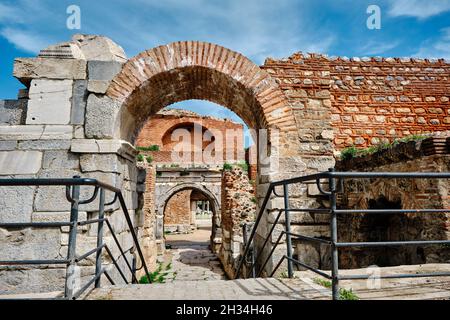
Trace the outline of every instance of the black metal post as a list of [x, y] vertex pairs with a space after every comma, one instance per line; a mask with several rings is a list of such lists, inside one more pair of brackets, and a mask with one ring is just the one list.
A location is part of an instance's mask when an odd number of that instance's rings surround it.
[[[338, 247], [336, 246], [337, 240], [337, 216], [336, 211], [337, 207], [336, 192], [336, 182], [334, 177], [329, 177], [329, 186], [330, 196], [329, 194], [331, 215], [330, 228], [331, 239], [332, 261], [332, 300], [339, 300], [339, 287], [338, 270], [339, 266], [338, 255]], [[334, 172], [334, 168], [330, 168], [328, 172]]]
[[293, 272], [292, 251], [292, 245], [290, 227], [290, 223], [289, 202], [288, 185], [284, 183], [283, 188], [284, 195], [285, 221], [286, 239], [287, 253], [287, 257], [289, 258], [287, 262], [288, 272], [288, 277], [291, 278], [293, 277]]
[[137, 264], [135, 255], [133, 253], [132, 260], [132, 282], [139, 283], [136, 277], [136, 274]]
[[[100, 189], [99, 202], [99, 210], [98, 217], [99, 221], [97, 225], [98, 230], [97, 231], [97, 247], [100, 248], [103, 244], [103, 234], [104, 220], [103, 222], [104, 216], [105, 193], [105, 191], [104, 187]], [[95, 276], [96, 274], [95, 288], [100, 288], [101, 282], [101, 278], [100, 274], [102, 270], [102, 249], [99, 249], [96, 254], [96, 265]]]
[[[71, 208], [70, 221], [71, 223], [69, 231], [68, 250], [67, 254], [68, 266], [66, 270], [65, 289], [65, 297], [69, 299], [73, 299], [74, 293], [75, 280], [76, 264], [76, 248], [77, 232], [78, 212], [80, 192], [80, 186], [75, 184], [72, 188], [72, 192], [71, 199], [72, 199]], [[75, 178], [80, 178], [76, 176]]]
[[252, 277], [255, 278], [256, 278], [256, 266], [255, 262], [256, 248], [254, 241], [253, 240], [251, 244], [252, 246], [251, 254], [252, 272]]

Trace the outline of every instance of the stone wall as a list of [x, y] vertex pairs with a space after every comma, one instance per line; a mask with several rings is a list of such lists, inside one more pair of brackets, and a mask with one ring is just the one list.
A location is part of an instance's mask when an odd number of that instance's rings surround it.
[[[161, 250], [161, 244], [158, 245], [158, 241], [156, 238], [156, 222], [157, 224], [155, 205], [155, 193], [156, 167], [143, 161], [138, 164], [138, 186], [137, 190], [140, 202], [139, 206], [143, 211], [144, 220], [141, 240], [141, 244], [145, 260], [150, 270], [154, 270], [156, 267], [156, 260], [158, 249], [159, 247]], [[144, 270], [140, 269], [139, 275], [145, 275]]]
[[[339, 202], [339, 208], [364, 209], [450, 209], [448, 192], [449, 184], [446, 179], [350, 179], [345, 182], [344, 191]], [[339, 240], [352, 242], [369, 241], [439, 240], [450, 240], [450, 214], [437, 214], [407, 213], [409, 214], [381, 215], [357, 214], [340, 216], [338, 222]], [[419, 142], [402, 143], [388, 150], [381, 151], [371, 156], [356, 158], [338, 163], [338, 168], [351, 171], [418, 172], [449, 172], [450, 159], [447, 148], [443, 149], [438, 147], [442, 139], [432, 138]], [[358, 268], [372, 265], [385, 266], [447, 262], [450, 260], [450, 249], [445, 246], [409, 246], [403, 247], [342, 249], [339, 258], [341, 268]], [[430, 144], [434, 144], [435, 148], [430, 148]]]
[[[15, 59], [14, 75], [27, 86], [27, 90], [22, 90], [19, 94], [20, 100], [0, 103], [1, 116], [0, 127], [0, 178], [70, 178], [74, 176], [97, 179], [122, 190], [127, 207], [137, 231], [141, 233], [144, 219], [139, 202], [137, 174], [134, 148], [126, 142], [112, 139], [95, 140], [95, 131], [102, 127], [105, 116], [96, 96], [120, 69], [125, 58], [123, 50], [104, 37], [76, 36], [71, 46], [60, 45], [55, 47], [53, 57], [47, 57], [44, 50], [38, 58]], [[70, 206], [65, 197], [65, 187], [41, 186], [37, 187], [0, 187], [0, 223], [52, 221], [69, 221]], [[1, 229], [0, 245], [3, 259], [66, 259], [68, 243], [68, 227], [48, 229]], [[52, 266], [39, 268], [17, 267], [0, 268], [0, 293], [15, 293], [31, 291], [57, 291], [63, 289], [65, 271], [60, 267]], [[117, 202], [106, 208], [108, 217], [124, 249], [128, 249], [134, 245], [124, 217]], [[96, 247], [96, 224], [79, 227], [77, 242], [77, 255], [83, 254]], [[98, 212], [98, 201], [80, 207], [79, 221], [96, 218]], [[93, 256], [79, 264], [78, 272], [82, 285], [93, 273]], [[116, 258], [121, 254], [106, 231], [105, 240]], [[81, 199], [87, 199], [92, 193], [93, 187], [81, 187]], [[90, 113], [99, 114], [94, 124], [85, 122], [85, 115]], [[110, 275], [121, 284], [120, 277], [115, 269], [111, 268]], [[112, 194], [106, 191], [106, 202], [112, 201]], [[105, 52], [92, 55], [92, 50], [101, 50]], [[132, 254], [128, 250], [125, 256], [130, 260]], [[105, 254], [104, 263], [109, 264], [110, 260]], [[118, 263], [126, 270], [123, 259]]]
[[227, 274], [230, 278], [234, 278], [235, 273], [239, 259], [243, 250], [243, 240], [242, 227], [243, 223], [250, 222], [254, 220], [256, 212], [256, 203], [252, 185], [250, 184], [247, 173], [241, 168], [235, 166], [230, 170], [224, 170], [222, 176], [222, 205], [221, 209], [222, 231], [222, 243], [218, 255]]

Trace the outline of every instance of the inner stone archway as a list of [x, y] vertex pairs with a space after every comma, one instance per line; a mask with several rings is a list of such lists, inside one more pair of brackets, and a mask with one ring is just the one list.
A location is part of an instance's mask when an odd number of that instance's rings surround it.
[[[146, 121], [162, 109], [174, 103], [190, 99], [206, 100], [226, 107], [237, 114], [250, 128], [256, 130], [257, 159], [258, 173], [255, 181], [258, 187], [257, 198], [263, 198], [268, 183], [291, 174], [279, 169], [280, 164], [284, 167], [283, 161], [295, 163], [293, 156], [300, 152], [300, 143], [298, 137], [298, 130], [290, 103], [276, 81], [264, 70], [239, 53], [230, 50], [214, 44], [194, 41], [177, 42], [145, 51], [125, 63], [120, 71], [112, 80], [103, 96], [89, 96], [86, 115], [86, 134], [89, 138], [106, 139], [114, 139], [134, 144], [139, 133]], [[103, 119], [102, 126], [98, 125], [100, 113]], [[260, 129], [266, 130], [262, 136]]]

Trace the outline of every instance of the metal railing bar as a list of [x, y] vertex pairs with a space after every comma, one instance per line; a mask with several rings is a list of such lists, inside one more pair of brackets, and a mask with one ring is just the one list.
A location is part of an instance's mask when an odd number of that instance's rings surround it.
[[104, 244], [100, 246], [95, 248], [80, 256], [75, 259], [75, 262], [79, 262], [85, 259], [91, 255], [95, 253], [104, 248], [105, 244]]
[[[377, 275], [376, 278], [384, 279], [409, 278], [433, 277], [441, 277], [450, 276], [450, 272], [436, 272], [434, 273], [429, 273], [407, 274], [395, 274], [381, 275]], [[342, 280], [365, 280], [370, 278], [374, 278], [374, 275], [366, 274], [356, 274], [354, 275], [339, 275], [339, 279]]]
[[72, 299], [74, 300], [80, 297], [90, 286], [94, 284], [96, 280], [100, 278], [103, 273], [105, 273], [105, 269], [102, 269], [100, 272], [91, 279], [81, 288], [73, 295]]
[[[330, 213], [331, 211], [330, 209], [326, 208], [309, 209], [307, 208], [294, 208], [290, 209], [287, 209], [287, 211], [292, 212], [303, 212], [320, 213]], [[280, 209], [283, 210], [285, 209]]]
[[333, 243], [329, 240], [319, 238], [306, 236], [290, 232], [289, 234], [293, 237], [296, 238], [308, 241], [315, 242], [323, 243], [329, 245], [330, 245]]
[[450, 179], [450, 173], [440, 172], [340, 172], [334, 171], [336, 172], [326, 172], [327, 176], [331, 177], [342, 178], [409, 178], [413, 179], [416, 178], [435, 178], [433, 179], [441, 178]]
[[[280, 209], [278, 214], [265, 240], [259, 251], [262, 252], [263, 252], [263, 250], [267, 244], [274, 230], [283, 211], [284, 210]], [[253, 268], [256, 262], [260, 257], [261, 253], [255, 257], [254, 261], [251, 266], [251, 270]]]
[[299, 265], [311, 271], [324, 277], [328, 279], [332, 279], [332, 276], [328, 275], [328, 274], [318, 269], [308, 265], [296, 259], [292, 258], [290, 258], [286, 256], [286, 259], [290, 260], [294, 263]]
[[412, 213], [448, 213], [450, 212], [450, 208], [448, 209], [350, 209], [336, 209], [334, 212], [338, 214], [352, 214], [356, 213], [373, 214], [400, 214], [405, 213], [403, 214]]
[[117, 262], [114, 258], [108, 246], [105, 246], [105, 249], [110, 257], [114, 265], [118, 271], [122, 278], [125, 282], [126, 284], [130, 284], [129, 283], [122, 271]]
[[118, 193], [114, 193], [114, 197], [113, 200], [104, 204], [106, 206], [112, 205], [113, 204], [117, 201], [118, 197]]
[[285, 258], [287, 258], [286, 254], [285, 256], [284, 254], [283, 256], [279, 261], [274, 269], [271, 273], [269, 277], [273, 277], [273, 276], [278, 269], [281, 265]]
[[50, 228], [55, 227], [70, 226], [72, 222], [32, 222], [28, 223], [0, 223], [0, 228], [29, 228], [27, 227], [36, 228]]
[[[272, 192], [273, 188], [272, 184], [270, 184], [265, 197], [262, 204], [258, 215], [256, 219], [248, 240], [249, 243], [251, 243], [256, 233], [257, 227], [258, 227], [263, 215], [268, 201], [269, 201], [270, 195]], [[240, 260], [238, 266], [236, 270], [235, 279], [238, 279], [240, 276], [240, 270], [250, 249], [250, 245], [246, 245], [248, 246], [245, 246], [244, 251]]]
[[392, 246], [399, 246], [418, 245], [422, 245], [426, 246], [427, 245], [450, 244], [450, 240], [431, 240], [425, 241], [427, 240], [419, 241], [394, 241], [366, 242], [336, 242], [335, 245], [337, 247], [369, 247]]
[[115, 283], [111, 277], [110, 276], [109, 274], [105, 269], [104, 273], [106, 277], [110, 283], [110, 284], [114, 286], [115, 284]]
[[257, 277], [259, 277], [263, 271], [268, 262], [272, 256], [276, 248], [281, 240], [282, 236], [284, 235], [285, 231], [282, 231], [279, 236], [277, 240], [273, 246], [271, 250], [264, 263], [260, 269], [257, 275]]
[[280, 186], [286, 184], [292, 184], [304, 182], [309, 181], [314, 181], [318, 179], [328, 178], [331, 174], [328, 172], [322, 172], [320, 173], [293, 178], [282, 180], [276, 181], [269, 184], [273, 187], [278, 186]]
[[86, 178], [30, 178], [28, 179], [0, 179], [0, 186], [76, 186], [74, 185], [96, 186], [104, 188], [108, 190], [116, 193], [120, 193], [122, 191], [120, 189], [107, 184], [100, 181], [96, 179]]
[[[129, 215], [127, 207], [124, 199], [121, 193], [119, 193], [118, 197], [124, 214], [128, 225], [139, 256], [140, 260], [144, 267], [145, 275], [147, 276], [149, 275], [149, 271], [145, 262], [145, 259], [140, 246], [139, 243], [137, 236], [135, 232], [133, 224]], [[135, 278], [134, 273], [133, 271], [132, 273], [134, 278]]]
[[316, 184], [319, 191], [322, 195], [326, 195], [327, 196], [331, 195], [331, 192], [323, 190], [320, 179], [316, 179]]
[[91, 202], [97, 197], [99, 189], [99, 186], [95, 186], [95, 188], [92, 196], [90, 196], [92, 197], [85, 200], [80, 200], [79, 204], [87, 204]]
[[82, 226], [96, 223], [100, 222], [104, 222], [105, 220], [105, 218], [101, 219], [95, 219], [83, 221], [77, 222], [78, 226]]
[[[114, 241], [118, 247], [122, 257], [123, 255], [124, 257], [124, 259], [128, 268], [132, 274], [134, 274], [133, 271], [133, 270], [129, 262], [125, 257], [125, 253], [117, 238], [117, 237], [108, 219], [105, 219], [107, 226], [110, 231]], [[134, 275], [133, 276], [133, 280], [137, 281], [137, 280]]]
[[59, 264], [68, 264], [70, 261], [66, 259], [62, 260], [6, 260], [0, 261], [0, 265], [43, 265], [48, 264], [46, 265]]

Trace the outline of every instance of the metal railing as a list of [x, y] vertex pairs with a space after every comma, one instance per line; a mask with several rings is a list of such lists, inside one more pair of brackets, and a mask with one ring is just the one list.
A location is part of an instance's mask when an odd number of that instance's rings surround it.
[[[52, 228], [69, 227], [69, 234], [67, 255], [66, 259], [40, 260], [2, 260], [0, 251], [0, 266], [37, 265], [66, 265], [66, 274], [64, 286], [64, 299], [77, 299], [92, 286], [99, 288], [101, 284], [101, 276], [104, 275], [113, 286], [115, 284], [107, 269], [102, 265], [102, 254], [104, 249], [123, 280], [126, 284], [130, 283], [118, 263], [119, 259], [123, 257], [126, 265], [131, 274], [131, 283], [138, 283], [135, 272], [143, 268], [147, 276], [149, 273], [140, 245], [121, 190], [94, 179], [81, 178], [76, 175], [74, 178], [60, 179], [0, 179], [0, 187], [15, 186], [66, 186], [65, 195], [71, 206], [70, 213], [70, 221], [52, 222], [1, 223], [0, 228], [11, 229], [36, 228]], [[115, 204], [118, 200], [133, 240], [133, 246], [124, 251], [109, 220], [105, 217], [106, 207]], [[78, 227], [97, 224], [97, 247], [78, 256], [76, 250]], [[95, 276], [75, 291], [76, 264], [95, 254]], [[93, 202], [99, 196], [98, 218], [79, 222], [79, 206]], [[103, 242], [103, 236], [105, 223], [110, 232], [115, 244], [120, 252], [120, 256], [115, 258], [109, 246]], [[80, 186], [88, 186], [95, 187], [92, 196], [87, 199], [80, 199]], [[134, 257], [131, 262], [126, 258], [126, 253], [132, 253], [136, 250], [142, 265], [137, 269]], [[105, 202], [106, 191], [113, 192], [113, 199], [109, 202]]]
[[[337, 209], [337, 194], [344, 192], [344, 179], [365, 179], [369, 178], [390, 179], [450, 179], [450, 173], [446, 172], [441, 173], [401, 172], [337, 172], [330, 168], [330, 171], [270, 183], [249, 237], [244, 231], [244, 251], [241, 257], [234, 278], [244, 277], [260, 277], [284, 236], [286, 243], [286, 252], [271, 271], [270, 278], [274, 275], [284, 261], [287, 260], [287, 276], [292, 279], [294, 270], [294, 264], [311, 271], [331, 281], [332, 297], [335, 300], [339, 299], [339, 280], [348, 280], [369, 279], [371, 275], [360, 274], [356, 275], [339, 275], [339, 259], [338, 254], [340, 248], [356, 248], [404, 246], [450, 245], [450, 240], [422, 240], [400, 241], [354, 242], [338, 242], [338, 228], [337, 219], [339, 215], [363, 213], [368, 214], [402, 214], [406, 213], [429, 214], [444, 214], [450, 212], [450, 208], [434, 209]], [[294, 258], [292, 251], [292, 239], [298, 239], [302, 241], [328, 245], [331, 249], [331, 275]], [[305, 212], [329, 215], [330, 238], [326, 239], [308, 236], [291, 232], [290, 212]], [[289, 185], [305, 183], [315, 181], [320, 194], [328, 198], [330, 204], [328, 208], [289, 208]], [[278, 213], [262, 245], [256, 248], [254, 241], [257, 229], [263, 216], [267, 214], [266, 208], [269, 201], [273, 195], [284, 199], [284, 208], [271, 210]], [[435, 272], [437, 273], [403, 274], [394, 274], [380, 275], [381, 279], [428, 277], [439, 276], [450, 276], [450, 272]], [[272, 243], [272, 235], [283, 212], [285, 219], [285, 227], [276, 240]], [[271, 243], [272, 248], [261, 264], [264, 248]], [[321, 180], [325, 180], [328, 186], [328, 190], [324, 190]], [[283, 195], [277, 193], [276, 187], [283, 187]], [[244, 264], [247, 268], [247, 273], [243, 269]], [[254, 256], [257, 248], [259, 253]]]

